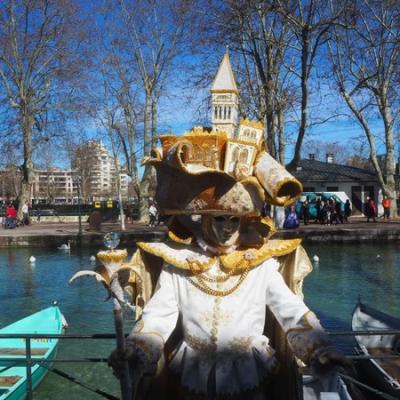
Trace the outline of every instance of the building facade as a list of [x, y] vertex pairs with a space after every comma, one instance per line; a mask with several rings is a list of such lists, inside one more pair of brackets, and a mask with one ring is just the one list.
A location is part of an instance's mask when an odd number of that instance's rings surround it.
[[[77, 149], [73, 161], [73, 170], [66, 170], [57, 168], [39, 169], [34, 169], [31, 197], [32, 201], [53, 204], [76, 204], [79, 196], [82, 202], [89, 203], [95, 200], [118, 199], [118, 184], [120, 188], [122, 199], [126, 201], [128, 197], [129, 177], [120, 167], [119, 163], [115, 161], [101, 141], [91, 141], [84, 144]], [[19, 195], [21, 175], [19, 170], [13, 166], [0, 171], [0, 201], [16, 200]]]
[[364, 207], [368, 198], [373, 199], [379, 207], [382, 199], [382, 190], [374, 172], [369, 170], [335, 163], [334, 158], [332, 154], [327, 154], [325, 162], [315, 160], [311, 153], [309, 159], [302, 159], [295, 170], [291, 169], [290, 172], [303, 183], [303, 192], [345, 192], [351, 201], [352, 205], [353, 214], [360, 215], [364, 213]]
[[128, 175], [122, 171], [118, 159], [115, 159], [109, 152], [102, 141], [93, 140], [85, 143], [76, 149], [72, 163], [73, 169], [80, 178], [80, 182], [81, 196], [88, 202], [95, 200], [105, 200], [109, 198], [115, 198], [118, 194], [118, 184], [120, 187], [122, 198], [126, 199], [128, 195]]

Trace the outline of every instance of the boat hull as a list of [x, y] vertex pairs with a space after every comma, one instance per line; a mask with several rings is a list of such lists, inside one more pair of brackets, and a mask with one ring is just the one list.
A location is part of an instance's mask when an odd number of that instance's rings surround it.
[[[19, 339], [0, 339], [0, 400], [22, 400], [26, 398], [27, 386], [25, 359], [25, 339], [17, 338]], [[65, 326], [65, 321], [58, 307], [54, 306], [25, 318], [0, 330], [0, 334], [63, 334]], [[36, 388], [44, 378], [52, 364], [52, 360], [56, 357], [57, 347], [59, 339], [36, 338], [31, 340], [32, 360], [31, 375], [32, 389]], [[34, 359], [45, 359], [47, 363], [35, 363]], [[7, 358], [15, 358], [16, 362], [6, 361]]]
[[[368, 385], [373, 387], [396, 398], [400, 399], [400, 383], [398, 378], [400, 375], [400, 357], [394, 360], [388, 359], [369, 359], [359, 360], [356, 365], [360, 374]], [[359, 302], [353, 312], [352, 321], [352, 328], [354, 331], [361, 330], [394, 330], [399, 329], [400, 325], [400, 320], [399, 320], [363, 304]], [[396, 339], [396, 335], [371, 335], [369, 336], [355, 336], [356, 346], [356, 350], [359, 355], [366, 356], [377, 356], [394, 355], [393, 348]]]

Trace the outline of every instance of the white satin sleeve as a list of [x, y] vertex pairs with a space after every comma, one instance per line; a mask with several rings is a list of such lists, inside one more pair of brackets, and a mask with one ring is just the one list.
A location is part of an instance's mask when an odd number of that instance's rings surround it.
[[278, 270], [279, 264], [277, 261], [277, 265], [271, 269], [267, 287], [266, 302], [269, 307], [285, 332], [289, 345], [296, 356], [306, 363], [310, 364], [311, 359], [322, 350], [329, 348], [331, 343], [328, 337], [314, 313], [307, 307], [301, 298], [292, 292], [286, 284], [282, 276]]
[[270, 309], [285, 332], [296, 327], [298, 323], [301, 319], [309, 310], [301, 298], [292, 292], [286, 284], [281, 274], [278, 269], [279, 265], [278, 261], [274, 260], [276, 264], [270, 266], [267, 278], [266, 299], [266, 304]]
[[130, 335], [130, 338], [140, 335], [141, 336], [145, 334], [158, 336], [165, 343], [174, 329], [176, 325], [179, 313], [179, 309], [176, 297], [176, 289], [174, 283], [174, 277], [171, 269], [167, 266], [161, 271], [154, 295], [152, 297], [143, 309], [143, 313], [141, 317], [137, 322]]

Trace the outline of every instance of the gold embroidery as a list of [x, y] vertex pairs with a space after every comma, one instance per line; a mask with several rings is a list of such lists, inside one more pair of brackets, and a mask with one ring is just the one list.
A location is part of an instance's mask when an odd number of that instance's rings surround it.
[[230, 342], [229, 343], [229, 349], [234, 353], [245, 353], [249, 351], [251, 347], [252, 339], [249, 337], [234, 337], [232, 341]]
[[202, 339], [193, 335], [188, 334], [185, 336], [185, 340], [190, 347], [194, 350], [198, 352], [200, 356], [202, 356], [206, 357], [215, 354], [217, 347], [216, 343], [210, 342], [209, 343], [206, 339]]

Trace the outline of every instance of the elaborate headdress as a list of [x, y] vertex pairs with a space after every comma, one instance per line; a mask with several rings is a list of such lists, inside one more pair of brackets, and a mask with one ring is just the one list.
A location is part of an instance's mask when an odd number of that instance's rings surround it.
[[[287, 206], [296, 200], [302, 192], [302, 184], [287, 172], [285, 168], [270, 156], [263, 148], [262, 136], [257, 137], [255, 129], [240, 129], [244, 127], [256, 124], [246, 120], [241, 122], [238, 139], [228, 138], [225, 133], [197, 127], [181, 136], [169, 135], [161, 136], [162, 148], [153, 150], [152, 156], [144, 161], [155, 167], [157, 172], [157, 185], [156, 200], [162, 213], [168, 215], [211, 214], [223, 214], [259, 216], [264, 202], [281, 206]], [[258, 130], [262, 132], [262, 126], [258, 123]]]
[[[161, 136], [161, 148], [153, 149], [151, 157], [146, 158], [144, 162], [153, 165], [157, 172], [157, 189], [155, 197], [162, 214], [180, 216], [174, 219], [173, 224], [179, 225], [179, 239], [185, 237], [180, 228], [187, 228], [189, 241], [194, 229], [191, 219], [186, 216], [197, 214], [226, 214], [246, 216], [246, 223], [242, 224], [250, 241], [268, 237], [275, 230], [271, 221], [259, 218], [264, 203], [286, 206], [295, 201], [302, 192], [302, 184], [286, 171], [284, 167], [271, 157], [265, 149], [264, 140], [264, 127], [262, 123], [245, 119], [238, 122], [238, 109], [239, 95], [230, 63], [228, 54], [225, 54], [211, 88], [212, 100], [212, 128], [195, 127], [182, 136], [170, 135]], [[178, 231], [170, 225], [169, 230], [170, 236]]]

